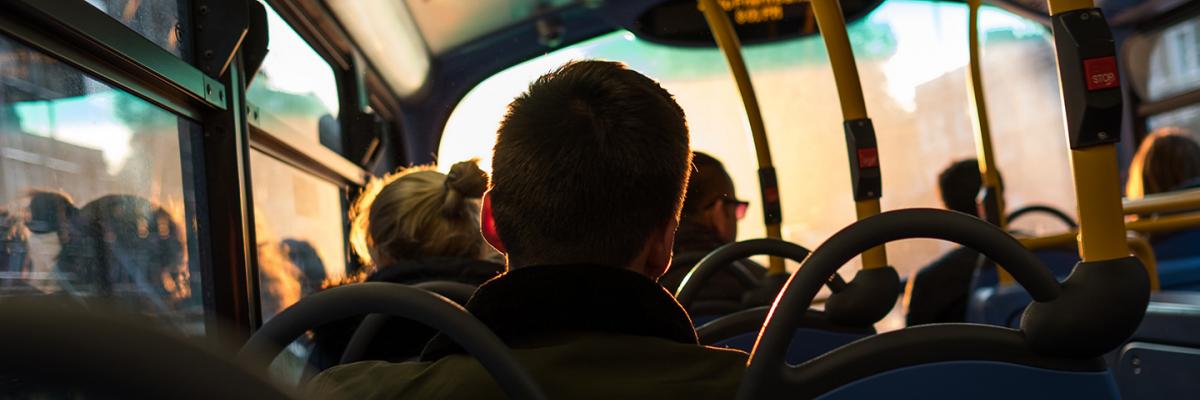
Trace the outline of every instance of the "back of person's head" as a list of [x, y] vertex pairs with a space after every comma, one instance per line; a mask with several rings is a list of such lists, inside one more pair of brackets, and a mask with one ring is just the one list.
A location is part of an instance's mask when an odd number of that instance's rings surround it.
[[1127, 198], [1139, 198], [1148, 195], [1176, 190], [1184, 186], [1197, 184], [1196, 180], [1200, 178], [1200, 147], [1188, 132], [1181, 128], [1169, 127], [1156, 130], [1147, 136], [1141, 144], [1131, 163], [1126, 190]]
[[721, 162], [710, 155], [700, 152], [693, 152], [691, 175], [687, 186], [685, 199], [682, 210], [682, 218], [686, 220], [691, 216], [702, 211], [718, 199], [733, 195], [734, 187], [732, 179]]
[[938, 180], [940, 193], [943, 204], [947, 209], [977, 216], [978, 212], [976, 200], [982, 186], [982, 180], [977, 160], [973, 158], [954, 162], [940, 173]]
[[78, 211], [69, 195], [60, 191], [42, 190], [32, 190], [28, 192], [29, 204], [29, 221], [26, 223], [31, 231], [39, 234], [53, 232], [66, 232], [65, 228], [74, 218]]
[[179, 287], [180, 279], [186, 280], [187, 270], [185, 263], [184, 235], [179, 224], [167, 211], [144, 198], [127, 195], [107, 195], [88, 203], [79, 212], [72, 226], [71, 241], [64, 243], [58, 262], [60, 269], [79, 274], [85, 283], [98, 283], [102, 291], [107, 291], [112, 284], [145, 281], [159, 283], [154, 286], [163, 293], [177, 298], [186, 296], [187, 287]]
[[480, 233], [480, 199], [487, 186], [487, 175], [477, 166], [477, 160], [455, 163], [448, 174], [439, 173], [431, 166], [412, 167], [370, 182], [352, 206], [350, 242], [364, 265], [382, 267], [398, 261], [431, 257], [448, 257], [478, 259], [485, 257], [490, 249]]
[[615, 62], [582, 61], [569, 63], [535, 80], [526, 91], [512, 102], [499, 130], [494, 152], [491, 208], [499, 238], [508, 253], [510, 268], [538, 264], [590, 263], [626, 267], [636, 259], [656, 234], [673, 235], [688, 178], [690, 157], [688, 131], [683, 111], [668, 92], [652, 80]]

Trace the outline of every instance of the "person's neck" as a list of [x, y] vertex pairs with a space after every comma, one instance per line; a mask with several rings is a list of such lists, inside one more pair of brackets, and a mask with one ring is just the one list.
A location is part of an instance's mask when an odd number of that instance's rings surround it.
[[565, 265], [599, 265], [622, 269], [630, 270], [635, 272], [642, 273], [639, 269], [631, 267], [631, 265], [638, 265], [632, 263], [623, 265], [587, 260], [528, 260], [516, 258], [510, 255], [508, 258], [508, 270], [515, 270], [527, 267], [536, 266]]

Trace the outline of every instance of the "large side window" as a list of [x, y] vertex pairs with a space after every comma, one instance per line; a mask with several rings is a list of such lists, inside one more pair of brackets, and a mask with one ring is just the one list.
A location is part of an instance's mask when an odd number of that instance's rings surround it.
[[[1182, 95], [1200, 90], [1200, 15], [1166, 27], [1160, 30], [1137, 36], [1130, 41], [1139, 44], [1138, 48], [1149, 52], [1148, 57], [1133, 57], [1133, 69], [1145, 73], [1145, 79], [1135, 81], [1135, 88], [1140, 90], [1144, 100], [1151, 103]], [[1146, 120], [1149, 130], [1167, 127], [1182, 127], [1193, 133], [1200, 140], [1200, 101], [1192, 101], [1186, 105], [1148, 115]]]
[[[319, 290], [326, 281], [336, 281], [346, 274], [347, 262], [343, 205], [346, 196], [343, 187], [303, 169], [294, 159], [255, 149], [250, 158], [258, 257], [260, 305], [264, 321], [306, 295]], [[311, 48], [308, 43], [268, 6], [268, 20], [271, 42], [262, 68], [248, 89], [247, 100], [257, 111], [252, 121], [252, 135], [273, 137], [275, 141], [294, 141], [319, 142], [329, 147], [340, 142], [337, 89], [333, 68]], [[300, 148], [333, 154], [320, 145]]]
[[340, 153], [342, 138], [338, 121], [339, 110], [338, 88], [334, 69], [275, 11], [267, 5], [269, 38], [269, 51], [261, 67], [247, 91], [247, 101], [261, 110], [260, 122], [264, 129], [299, 140], [317, 142]]
[[[884, 179], [883, 208], [942, 207], [938, 192], [938, 173], [953, 161], [976, 156], [966, 88], [967, 38], [967, 9], [961, 4], [902, 0], [890, 0], [849, 28], [870, 114], [878, 135]], [[526, 88], [531, 80], [569, 60], [595, 58], [619, 61], [657, 80], [675, 96], [687, 115], [693, 148], [721, 159], [733, 176], [739, 196], [752, 201], [751, 209], [738, 230], [742, 239], [762, 237], [765, 231], [758, 208], [757, 162], [742, 103], [722, 55], [718, 50], [670, 47], [646, 42], [627, 32], [616, 32], [547, 54], [494, 75], [469, 91], [448, 120], [441, 142], [438, 158], [449, 161], [481, 156], [488, 165], [495, 133], [508, 103]], [[784, 210], [784, 238], [812, 248], [855, 219], [850, 191], [841, 112], [823, 41], [816, 36], [746, 47], [744, 51], [765, 120], [779, 176]], [[998, 163], [1005, 176], [1009, 207], [1043, 203], [1073, 213], [1074, 206], [1052, 44], [1047, 28], [997, 8], [985, 7], [980, 18], [985, 38], [983, 65]], [[889, 245], [890, 261], [906, 275], [949, 249], [949, 244], [931, 241], [907, 241]], [[1026, 231], [1066, 229], [1048, 220], [1023, 222]]]
[[35, 295], [58, 295], [116, 303], [143, 314], [157, 317], [190, 334], [203, 334], [205, 318], [196, 245], [192, 139], [200, 126], [100, 81], [56, 59], [9, 38], [0, 35], [0, 296]]

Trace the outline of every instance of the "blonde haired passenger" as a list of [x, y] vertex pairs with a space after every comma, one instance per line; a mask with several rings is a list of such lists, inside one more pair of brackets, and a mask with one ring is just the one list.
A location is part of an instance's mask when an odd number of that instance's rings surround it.
[[[478, 285], [506, 271], [498, 253], [486, 243], [480, 232], [480, 199], [487, 188], [488, 176], [477, 166], [477, 160], [455, 163], [446, 175], [429, 166], [412, 167], [370, 182], [351, 207], [350, 216], [351, 220], [350, 245], [365, 267], [347, 280], [330, 286], [349, 284], [361, 281], [412, 284], [434, 281], [449, 281]], [[426, 327], [404, 321], [394, 320], [382, 330], [367, 352], [368, 359], [398, 361], [417, 356], [434, 332]], [[337, 363], [360, 318], [341, 322], [317, 330], [317, 350], [310, 362], [322, 370]]]

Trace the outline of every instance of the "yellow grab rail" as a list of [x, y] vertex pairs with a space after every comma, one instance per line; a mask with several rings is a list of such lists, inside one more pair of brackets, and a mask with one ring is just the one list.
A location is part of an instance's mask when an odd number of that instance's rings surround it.
[[980, 42], [978, 27], [979, 11], [983, 0], [968, 0], [969, 10], [969, 45], [968, 92], [971, 105], [970, 114], [973, 120], [977, 154], [983, 187], [993, 189], [998, 213], [998, 221], [992, 221], [1002, 228], [1006, 227], [1006, 215], [1004, 211], [1004, 203], [1003, 190], [997, 165], [995, 161], [988, 114], [985, 100], [979, 50]]
[[[1156, 233], [1171, 232], [1200, 227], [1200, 212], [1187, 213], [1147, 218], [1129, 221], [1124, 224], [1124, 230], [1141, 233]], [[1024, 238], [1018, 240], [1027, 248], [1035, 250], [1068, 245], [1075, 241], [1078, 234], [1078, 230], [1072, 230], [1067, 232], [1044, 236]]]
[[[978, 164], [981, 176], [984, 218], [995, 224], [1002, 229], [1007, 228], [1007, 218], [1003, 187], [994, 155], [989, 119], [983, 85], [980, 56], [980, 43], [978, 21], [982, 0], [968, 0], [968, 26], [969, 54], [967, 80], [968, 97], [971, 104], [970, 113], [973, 123]], [[1015, 282], [1014, 278], [1005, 270], [1001, 268], [998, 272], [998, 280], [1001, 285], [1008, 285]]]
[[[773, 174], [773, 165], [765, 125], [753, 86], [741, 52], [741, 46], [736, 33], [726, 14], [716, 0], [698, 0], [699, 8], [704, 15], [716, 42], [726, 59], [742, 99], [753, 139], [760, 172], [769, 170]], [[782, 240], [781, 222], [773, 222], [765, 214], [767, 238]], [[770, 257], [768, 275], [781, 275], [786, 273], [783, 259], [779, 257]], [[768, 194], [768, 190], [763, 190], [763, 207], [779, 203], [779, 194], [777, 190], [772, 194]], [[767, 198], [772, 195], [776, 197], [773, 199]], [[781, 215], [776, 217], [781, 220]], [[765, 186], [768, 182], [762, 182]]]
[[1162, 193], [1146, 196], [1139, 199], [1125, 200], [1123, 204], [1124, 213], [1127, 215], [1147, 214], [1159, 212], [1176, 211], [1194, 209], [1200, 209], [1200, 188], [1174, 192]]
[[1127, 243], [1130, 250], [1137, 258], [1141, 260], [1147, 272], [1151, 291], [1156, 292], [1160, 290], [1160, 279], [1157, 270], [1156, 256], [1152, 246], [1146, 238], [1138, 235], [1132, 235], [1127, 237]]
[[[846, 28], [843, 13], [837, 0], [811, 0], [810, 3], [819, 29], [827, 50], [834, 76], [844, 121], [858, 120], [867, 118], [865, 102], [858, 71]], [[864, 252], [861, 256], [864, 269], [880, 268], [888, 265], [885, 246], [879, 246]], [[856, 217], [860, 220], [880, 213], [881, 209], [879, 198], [856, 201]]]

